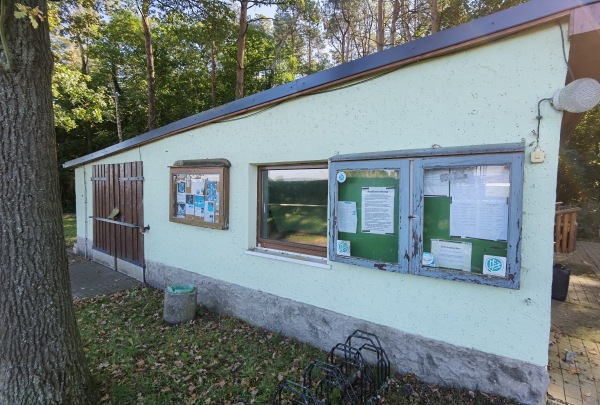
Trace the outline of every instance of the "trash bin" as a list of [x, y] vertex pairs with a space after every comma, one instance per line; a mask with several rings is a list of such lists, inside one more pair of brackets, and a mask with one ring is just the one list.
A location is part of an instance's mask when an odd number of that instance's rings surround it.
[[561, 301], [565, 301], [567, 297], [571, 270], [568, 268], [560, 264], [555, 264], [553, 267], [552, 295], [552, 299]]
[[168, 286], [165, 290], [163, 317], [165, 322], [172, 325], [183, 323], [194, 319], [196, 311], [196, 287], [193, 285], [174, 285], [172, 286]]

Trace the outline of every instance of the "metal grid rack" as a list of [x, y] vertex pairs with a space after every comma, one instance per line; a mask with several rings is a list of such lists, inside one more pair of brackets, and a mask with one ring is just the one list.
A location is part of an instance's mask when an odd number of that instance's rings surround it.
[[386, 353], [382, 348], [378, 337], [371, 333], [357, 330], [348, 337], [344, 343], [338, 343], [330, 350], [327, 361], [316, 360], [305, 369], [302, 384], [287, 380], [280, 384], [275, 395], [274, 405], [373, 405], [377, 403], [377, 399], [387, 388], [387, 381], [390, 375], [390, 364]]

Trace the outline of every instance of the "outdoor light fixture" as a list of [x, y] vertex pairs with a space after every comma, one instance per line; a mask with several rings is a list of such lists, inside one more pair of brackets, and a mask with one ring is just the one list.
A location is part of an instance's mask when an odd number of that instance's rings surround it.
[[590, 110], [596, 106], [600, 101], [600, 83], [594, 79], [590, 78], [582, 78], [573, 81], [563, 88], [555, 93], [551, 101], [554, 108], [560, 111], [565, 111], [573, 113], [582, 113]]
[[594, 108], [600, 101], [600, 83], [592, 78], [582, 78], [573, 81], [564, 87], [556, 92], [552, 98], [546, 98], [542, 99], [538, 102], [537, 131], [532, 131], [536, 140], [529, 145], [537, 144], [530, 156], [531, 163], [542, 163], [545, 159], [545, 154], [541, 149], [539, 145], [539, 139], [540, 123], [542, 118], [541, 113], [540, 106], [543, 101], [548, 101], [556, 110], [574, 113], [584, 113]]

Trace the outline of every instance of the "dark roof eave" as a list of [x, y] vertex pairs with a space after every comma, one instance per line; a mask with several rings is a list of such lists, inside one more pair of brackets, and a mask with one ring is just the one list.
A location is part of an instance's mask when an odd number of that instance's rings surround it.
[[571, 9], [598, 2], [599, 0], [534, 0], [488, 16], [445, 30], [433, 35], [415, 40], [311, 75], [188, 117], [177, 121], [98, 151], [64, 163], [63, 168], [72, 168], [169, 136], [227, 117], [244, 113], [274, 102], [288, 99], [320, 89], [354, 79], [368, 73], [402, 66], [412, 61], [424, 59], [429, 55], [435, 55], [445, 49], [459, 46], [477, 39], [490, 36], [538, 21], [545, 22], [551, 19], [561, 18]]

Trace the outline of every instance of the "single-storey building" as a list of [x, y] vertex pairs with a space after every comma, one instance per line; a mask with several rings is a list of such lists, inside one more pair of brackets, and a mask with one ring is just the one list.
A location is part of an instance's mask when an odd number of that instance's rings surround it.
[[77, 252], [157, 287], [185, 283], [197, 285], [199, 303], [328, 350], [358, 328], [377, 334], [395, 369], [432, 383], [460, 386], [510, 397], [527, 404], [542, 403], [548, 386], [547, 359], [553, 255], [553, 220], [559, 146], [582, 115], [558, 111], [550, 99], [566, 84], [583, 77], [599, 78], [599, 0], [534, 0], [519, 6], [312, 75], [187, 118], [66, 163], [65, 167], [75, 169], [77, 208]]

